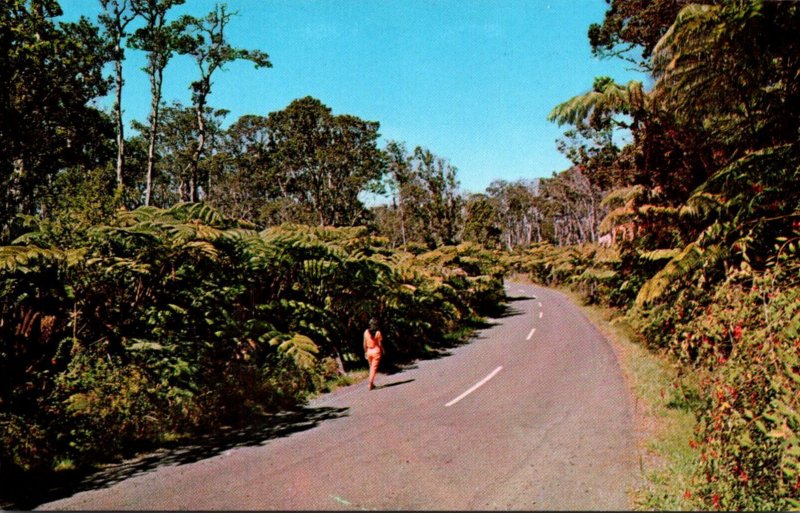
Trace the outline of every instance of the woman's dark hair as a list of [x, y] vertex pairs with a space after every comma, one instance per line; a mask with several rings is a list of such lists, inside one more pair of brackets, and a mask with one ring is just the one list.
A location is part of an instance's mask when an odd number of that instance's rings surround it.
[[373, 318], [370, 319], [369, 324], [369, 328], [368, 328], [371, 335], [373, 336], [375, 335], [379, 328], [377, 319], [373, 317]]

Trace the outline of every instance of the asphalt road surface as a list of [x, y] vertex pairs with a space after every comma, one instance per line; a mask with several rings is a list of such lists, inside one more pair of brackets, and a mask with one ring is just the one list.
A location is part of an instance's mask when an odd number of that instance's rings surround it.
[[346, 387], [312, 401], [301, 417], [279, 434], [224, 447], [206, 457], [165, 459], [117, 482], [110, 481], [58, 501], [42, 504], [39, 509], [300, 509], [305, 510], [438, 509], [613, 510], [630, 509], [627, 492], [639, 480], [631, 401], [612, 349], [596, 328], [560, 293], [535, 286], [507, 284], [511, 312], [477, 335], [471, 343], [453, 349], [448, 356], [420, 362], [400, 373], [377, 376], [378, 389], [368, 392], [366, 382]]

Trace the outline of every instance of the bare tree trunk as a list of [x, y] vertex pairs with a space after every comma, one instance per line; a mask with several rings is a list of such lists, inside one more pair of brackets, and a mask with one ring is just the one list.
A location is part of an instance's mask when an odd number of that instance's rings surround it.
[[157, 137], [158, 124], [161, 89], [161, 82], [163, 75], [162, 70], [157, 70], [151, 76], [151, 88], [152, 94], [151, 115], [151, 119], [149, 139], [148, 160], [145, 197], [145, 205], [149, 206], [151, 201], [152, 185]]
[[401, 232], [402, 240], [404, 247], [407, 242], [406, 236], [405, 225], [405, 219], [403, 201], [403, 196], [399, 186], [398, 187], [398, 203], [400, 216]]
[[196, 108], [196, 113], [198, 128], [198, 143], [192, 159], [192, 166], [190, 176], [190, 181], [189, 200], [194, 203], [197, 198], [197, 179], [199, 172], [199, 162], [205, 147], [206, 131], [206, 125], [203, 113], [205, 101], [204, 97], [198, 101]]
[[[117, 186], [122, 188], [123, 184], [124, 148], [124, 127], [122, 115], [122, 89], [123, 85], [122, 68], [122, 61], [118, 56], [115, 63], [116, 74], [115, 78], [116, 88], [116, 101], [115, 110], [117, 130], [117, 155], [116, 164]], [[119, 41], [117, 41], [116, 48], [117, 56], [121, 55], [121, 46]]]

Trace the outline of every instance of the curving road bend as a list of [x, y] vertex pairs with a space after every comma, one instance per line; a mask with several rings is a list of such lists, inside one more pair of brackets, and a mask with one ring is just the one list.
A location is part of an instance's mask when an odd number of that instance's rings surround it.
[[288, 435], [235, 447], [192, 463], [165, 463], [133, 477], [42, 505], [38, 509], [112, 510], [175, 509], [430, 510], [544, 509], [549, 510], [630, 510], [627, 492], [639, 479], [631, 402], [613, 350], [599, 332], [563, 294], [533, 285], [506, 284], [511, 301], [509, 314], [445, 357], [421, 362], [398, 374], [378, 376], [376, 390], [368, 391], [365, 383], [343, 388], [313, 401], [308, 409], [341, 413], [306, 430], [296, 430]]

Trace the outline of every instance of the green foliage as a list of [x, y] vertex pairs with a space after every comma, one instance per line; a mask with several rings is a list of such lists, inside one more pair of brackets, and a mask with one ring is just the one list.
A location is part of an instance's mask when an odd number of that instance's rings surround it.
[[512, 257], [508, 265], [515, 270], [526, 273], [532, 281], [549, 286], [564, 286], [572, 288], [579, 292], [588, 304], [598, 304], [618, 306], [626, 301], [625, 296], [626, 285], [622, 281], [624, 275], [620, 272], [622, 264], [618, 251], [612, 248], [605, 248], [590, 244], [560, 247], [547, 244], [536, 244], [527, 250]]
[[365, 209], [358, 196], [363, 191], [372, 187], [383, 175], [383, 161], [376, 145], [379, 123], [360, 119], [349, 115], [333, 115], [331, 109], [315, 98], [306, 97], [292, 101], [284, 110], [270, 113], [266, 121], [271, 149], [269, 172], [280, 185], [279, 196], [270, 199], [287, 201], [305, 214], [302, 218], [285, 218], [280, 221], [305, 222], [318, 225], [351, 226], [363, 223]]
[[154, 438], [158, 432], [166, 427], [161, 417], [162, 409], [158, 407], [159, 395], [159, 384], [144, 370], [135, 365], [123, 365], [119, 358], [98, 358], [97, 353], [89, 348], [76, 347], [64, 372], [57, 376], [53, 398], [57, 403], [54, 408], [61, 415], [52, 421], [59, 437], [66, 440], [66, 451], [77, 461], [82, 462], [90, 458], [99, 458], [121, 453], [130, 444]]
[[615, 83], [609, 77], [601, 77], [596, 80], [592, 91], [584, 95], [575, 97], [555, 107], [548, 116], [549, 121], [555, 121], [560, 125], [565, 123], [574, 124], [584, 121], [590, 122], [620, 114], [632, 115], [635, 120], [640, 117], [646, 106], [647, 96], [644, 92], [642, 83], [637, 81], [630, 81], [625, 87]]
[[329, 363], [340, 358], [351, 366], [360, 361], [362, 332], [371, 316], [380, 319], [389, 364], [405, 362], [451, 342], [453, 336], [503, 298], [502, 271], [496, 255], [473, 244], [443, 248], [418, 255], [388, 249], [386, 239], [370, 236], [365, 228], [317, 228], [290, 224], [256, 232], [249, 223], [227, 219], [209, 205], [184, 203], [169, 209], [149, 207], [119, 212], [109, 224], [76, 228], [66, 235], [50, 229], [48, 220], [28, 223], [33, 230], [12, 246], [0, 247], [0, 387], [0, 420], [12, 435], [26, 422], [32, 427], [29, 433], [4, 445], [0, 459], [21, 468], [47, 467], [55, 457], [80, 465], [156, 442], [166, 433], [194, 433], [243, 422], [255, 415], [302, 402], [334, 376]]
[[108, 85], [102, 72], [107, 56], [96, 28], [86, 18], [74, 23], [59, 23], [53, 20], [62, 14], [57, 1], [32, 2], [25, 0], [9, 0], [0, 4], [0, 31], [3, 49], [0, 55], [0, 125], [0, 243], [16, 236], [13, 220], [16, 213], [33, 214], [48, 195], [50, 182], [61, 170], [73, 166], [100, 167], [110, 155], [111, 125], [103, 114], [90, 106], [91, 101], [107, 92]]
[[735, 273], [717, 291], [712, 302], [678, 326], [674, 349], [685, 360], [708, 369], [703, 384], [703, 403], [699, 409], [699, 424], [693, 445], [697, 450], [700, 463], [696, 484], [696, 494], [701, 506], [727, 509], [780, 510], [797, 507], [800, 496], [800, 454], [797, 450], [800, 432], [800, 345], [797, 340], [800, 327], [800, 291], [798, 287], [798, 261], [795, 254], [792, 261], [787, 261], [763, 274]]

